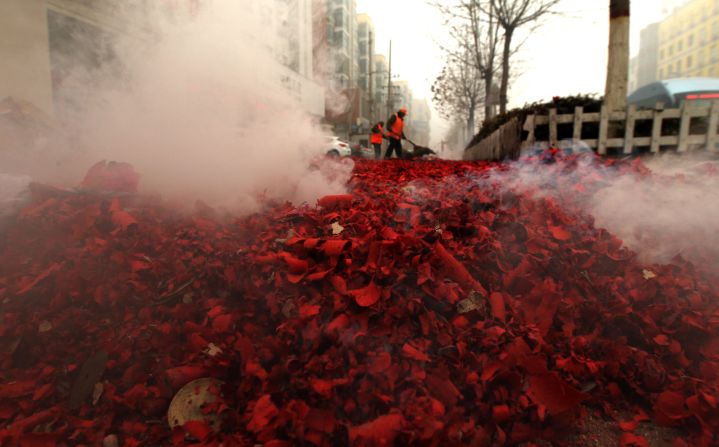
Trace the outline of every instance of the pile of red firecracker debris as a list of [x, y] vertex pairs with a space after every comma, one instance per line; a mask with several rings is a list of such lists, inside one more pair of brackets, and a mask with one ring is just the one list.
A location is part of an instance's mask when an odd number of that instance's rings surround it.
[[[357, 160], [347, 195], [323, 197], [315, 207], [268, 203], [262, 212], [236, 218], [199, 203], [193, 213], [178, 211], [157, 198], [127, 192], [110, 194], [33, 185], [31, 201], [6, 228], [0, 240], [0, 446], [138, 446], [181, 445], [215, 446], [536, 445], [569, 445], [589, 413], [615, 420], [621, 446], [648, 446], [638, 427], [648, 423], [673, 429], [675, 446], [719, 444], [719, 288], [716, 279], [681, 259], [670, 265], [643, 265], [615, 236], [594, 226], [592, 219], [544, 196], [513, 192], [493, 183], [488, 173], [505, 168], [491, 163]], [[216, 380], [216, 400], [200, 409], [202, 417], [179, 426], [166, 418], [171, 399], [185, 385], [202, 377]], [[639, 163], [615, 163], [609, 168], [618, 174], [649, 175]], [[561, 181], [580, 197], [585, 183], [603, 180], [569, 175]]]

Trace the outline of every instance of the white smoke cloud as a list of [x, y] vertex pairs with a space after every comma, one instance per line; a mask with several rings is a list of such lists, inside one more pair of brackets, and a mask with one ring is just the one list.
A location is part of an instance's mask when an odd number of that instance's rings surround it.
[[117, 36], [113, 40], [113, 58], [91, 71], [68, 65], [63, 89], [77, 109], [65, 127], [73, 142], [63, 144], [58, 140], [21, 170], [42, 181], [79, 181], [88, 167], [102, 159], [130, 162], [142, 176], [141, 189], [192, 202], [197, 198], [212, 203], [253, 209], [256, 194], [278, 199], [312, 203], [322, 195], [342, 192], [349, 175], [344, 169], [342, 178], [328, 179], [318, 170], [309, 169], [311, 159], [323, 153], [324, 138], [318, 125], [279, 84], [283, 69], [271, 51], [277, 38], [260, 11], [263, 3], [213, 0], [192, 13], [175, 10], [170, 14], [160, 7], [151, 14], [131, 8], [119, 8], [115, 13], [129, 23], [142, 24], [143, 32]]
[[557, 200], [568, 209], [575, 209], [593, 218], [597, 227], [604, 228], [621, 238], [627, 247], [637, 252], [641, 260], [648, 263], [669, 263], [678, 255], [702, 267], [719, 266], [719, 166], [718, 161], [696, 156], [666, 156], [644, 159], [645, 165], [652, 172], [644, 174], [608, 166], [587, 155], [570, 168], [565, 163], [541, 164], [520, 161], [511, 163], [508, 170], [493, 172], [490, 182], [503, 188], [531, 194], [537, 197], [549, 196]]
[[706, 261], [719, 262], [719, 186], [718, 163], [714, 161], [701, 161], [694, 158], [680, 158], [673, 155], [649, 160], [647, 164], [654, 174], [650, 176], [627, 175], [616, 178], [607, 186], [597, 191], [587, 209], [595, 218], [598, 225], [605, 227], [622, 238], [627, 246], [639, 252], [644, 260], [667, 263], [677, 255], [701, 263]]

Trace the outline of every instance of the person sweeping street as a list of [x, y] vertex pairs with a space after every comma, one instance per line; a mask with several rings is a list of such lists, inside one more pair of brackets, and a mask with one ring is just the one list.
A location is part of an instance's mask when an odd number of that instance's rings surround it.
[[387, 136], [389, 143], [387, 150], [385, 154], [385, 159], [391, 158], [393, 151], [395, 151], [398, 158], [402, 158], [402, 147], [401, 140], [406, 138], [404, 132], [404, 119], [407, 114], [407, 108], [401, 108], [394, 114], [390, 118], [387, 123]]
[[384, 121], [378, 121], [371, 130], [370, 142], [374, 149], [375, 155], [375, 159], [381, 159], [381, 147], [384, 137], [385, 139], [384, 125]]

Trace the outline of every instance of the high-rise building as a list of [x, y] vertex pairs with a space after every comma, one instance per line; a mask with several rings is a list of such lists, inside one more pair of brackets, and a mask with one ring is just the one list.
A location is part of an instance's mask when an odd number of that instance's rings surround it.
[[635, 56], [630, 58], [629, 62], [628, 85], [628, 91], [630, 94], [635, 91], [638, 87], [638, 62], [639, 56]]
[[430, 132], [431, 110], [427, 100], [425, 99], [414, 99], [412, 102], [411, 113], [408, 117], [408, 134], [414, 143], [424, 146], [429, 146], [430, 138], [431, 137]]
[[660, 11], [663, 16], [668, 16], [672, 14], [675, 10], [685, 4], [688, 0], [661, 0], [659, 5], [660, 7]]
[[[121, 4], [108, 0], [8, 0], [2, 2], [0, 17], [0, 58], [12, 65], [7, 81], [3, 76], [4, 70], [0, 70], [0, 97], [9, 96], [31, 101], [44, 110], [61, 114], [68, 111], [56, 106], [61, 103], [66, 109], [81, 106], [67, 87], [69, 79], [77, 72], [87, 73], [100, 68], [105, 70], [120, 61], [114, 43], [118, 40], [134, 39], [139, 42], [152, 40], [151, 12], [157, 12], [170, 16], [193, 15], [212, 2], [208, 0], [175, 1], [158, 3], [141, 0], [127, 0]], [[237, 41], [246, 43], [249, 38], [255, 47], [274, 56], [278, 65], [262, 67], [264, 73], [271, 73], [271, 79], [261, 79], [268, 86], [283, 91], [297, 100], [305, 111], [318, 117], [324, 115], [324, 91], [313, 81], [311, 0], [248, 0], [242, 6], [242, 24], [237, 27]]]
[[640, 31], [640, 46], [636, 64], [636, 80], [637, 88], [641, 87], [657, 80], [658, 76], [659, 31], [659, 23], [654, 23], [649, 25]]
[[275, 0], [276, 4], [277, 36], [278, 47], [282, 50], [279, 54], [281, 63], [292, 70], [307, 78], [313, 78], [312, 25], [312, 7], [311, 0]]
[[386, 57], [378, 54], [374, 56], [374, 75], [372, 75], [374, 104], [374, 116], [373, 121], [385, 120], [390, 113], [387, 109], [388, 71], [388, 66]]
[[358, 87], [366, 92], [370, 91], [370, 85], [369, 81], [373, 71], [372, 65], [372, 61], [374, 57], [374, 36], [375, 32], [373, 23], [370, 17], [366, 14], [359, 14], [357, 17], [357, 31], [358, 53]]
[[373, 120], [375, 104], [374, 104], [372, 79], [375, 74], [373, 66], [374, 52], [375, 43], [374, 40], [375, 32], [373, 23], [370, 17], [366, 14], [360, 14], [357, 16], [358, 70], [358, 88], [361, 92], [363, 117], [367, 125]]
[[331, 28], [328, 35], [330, 57], [331, 87], [337, 90], [356, 88], [358, 78], [357, 39], [357, 28], [356, 5], [355, 0], [325, 0], [327, 4], [327, 12], [330, 17]]
[[403, 80], [392, 81], [392, 106], [390, 112], [391, 113], [400, 108], [406, 108], [410, 114], [412, 112], [413, 98], [413, 94], [408, 81]]
[[691, 0], [674, 9], [672, 14], [660, 22], [658, 28], [658, 79], [664, 79], [682, 77], [719, 77], [719, 0]]
[[314, 46], [314, 64], [318, 72], [315, 76], [326, 88], [326, 123], [332, 126], [335, 133], [349, 139], [355, 133], [360, 131], [365, 101], [362, 92], [358, 87], [359, 78], [357, 17], [355, 0], [313, 0]]

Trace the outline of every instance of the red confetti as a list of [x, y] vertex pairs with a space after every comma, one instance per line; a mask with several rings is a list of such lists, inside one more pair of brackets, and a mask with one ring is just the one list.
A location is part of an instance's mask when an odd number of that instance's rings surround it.
[[630, 433], [623, 433], [620, 438], [619, 443], [620, 447], [650, 447], [649, 443], [643, 436], [637, 435]]
[[423, 352], [418, 349], [407, 343], [402, 347], [403, 354], [407, 357], [418, 361], [427, 362], [431, 359]]
[[506, 312], [505, 307], [504, 300], [501, 294], [502, 293], [494, 292], [490, 294], [489, 299], [490, 304], [493, 316], [504, 323], [506, 319]]
[[401, 415], [393, 414], [381, 416], [374, 420], [359, 426], [350, 428], [350, 441], [354, 443], [360, 442], [364, 445], [370, 445], [387, 446], [392, 445], [395, 439], [402, 427], [403, 419]]
[[529, 378], [529, 385], [528, 394], [535, 402], [544, 406], [551, 412], [555, 414], [559, 414], [576, 407], [585, 397], [584, 395], [572, 387], [564, 381], [555, 373], [549, 373], [538, 375], [531, 375]]
[[279, 413], [278, 409], [272, 401], [270, 395], [264, 395], [255, 403], [251, 418], [247, 426], [248, 429], [254, 432], [260, 431], [266, 428], [272, 419], [274, 419]]
[[347, 194], [345, 195], [334, 195], [326, 196], [318, 200], [318, 204], [319, 206], [328, 210], [334, 210], [338, 209], [347, 208], [351, 205], [353, 199], [352, 195]]
[[570, 240], [572, 236], [570, 232], [569, 232], [565, 229], [561, 227], [553, 226], [549, 226], [549, 228], [554, 238], [560, 241], [566, 241]]
[[[263, 445], [269, 447], [300, 445], [534, 445], [564, 442], [591, 407], [602, 409], [627, 447], [648, 445], [636, 430], [670, 425], [675, 446], [719, 444], [719, 283], [714, 273], [719, 263], [710, 254], [689, 250], [666, 265], [646, 264], [611, 233], [596, 227], [578, 204], [617, 175], [666, 182], [636, 162], [595, 160], [602, 167], [586, 175], [571, 157], [557, 160], [552, 185], [518, 188], [498, 182], [508, 166], [490, 163], [356, 160], [347, 195], [322, 197], [316, 207], [264, 202], [259, 212], [234, 217], [203, 204], [179, 210], [156, 198], [139, 194], [118, 194], [89, 182], [82, 192], [33, 184], [27, 207], [5, 223], [0, 236], [0, 366], [0, 446], [100, 445], [110, 433], [123, 445]], [[202, 406], [208, 422], [192, 422], [173, 431], [163, 420], [174, 394], [184, 385], [201, 378], [216, 378], [218, 399]], [[103, 370], [84, 366], [98, 351], [108, 354]], [[628, 411], [638, 415], [629, 421], [614, 421], [610, 416]], [[71, 411], [67, 394], [74, 389], [81, 406]]]
[[377, 303], [381, 295], [381, 291], [379, 287], [372, 281], [367, 287], [361, 289], [353, 290], [349, 292], [355, 299], [355, 301], [359, 306], [364, 307], [369, 307]]
[[211, 430], [205, 422], [201, 421], [189, 421], [184, 424], [183, 428], [196, 439], [200, 441], [204, 441], [210, 436]]

